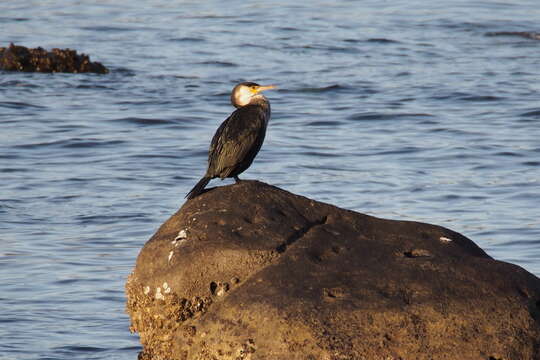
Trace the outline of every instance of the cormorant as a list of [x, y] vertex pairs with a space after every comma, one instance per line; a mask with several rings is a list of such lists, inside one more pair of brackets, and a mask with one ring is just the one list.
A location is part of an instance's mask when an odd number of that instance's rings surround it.
[[237, 176], [249, 167], [262, 146], [265, 136], [267, 126], [271, 115], [270, 104], [267, 98], [261, 94], [262, 91], [274, 88], [274, 86], [261, 86], [252, 82], [242, 82], [234, 87], [231, 94], [231, 104], [237, 108], [218, 128], [210, 144], [208, 158], [208, 167], [206, 173], [185, 197], [191, 199], [201, 194], [205, 187], [211, 179], [218, 177], [222, 179], [229, 177], [233, 177], [237, 183], [241, 180]]

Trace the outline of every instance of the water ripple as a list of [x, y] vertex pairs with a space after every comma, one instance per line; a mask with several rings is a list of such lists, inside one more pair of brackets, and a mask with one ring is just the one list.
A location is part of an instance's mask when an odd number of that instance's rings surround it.
[[223, 67], [237, 67], [238, 65], [234, 63], [225, 61], [211, 60], [207, 61], [204, 61], [195, 63], [195, 64], [200, 65], [218, 66]]
[[504, 98], [496, 96], [484, 95], [475, 95], [471, 96], [465, 96], [458, 99], [465, 101], [477, 102], [481, 102], [500, 101], [504, 99]]
[[306, 93], [320, 93], [333, 92], [346, 90], [350, 90], [350, 88], [349, 87], [337, 84], [332, 84], [334, 85], [330, 85], [321, 87], [307, 87], [292, 89], [283, 89], [278, 91], [283, 92]]
[[120, 122], [139, 125], [157, 125], [172, 124], [176, 123], [175, 121], [167, 119], [157, 119], [145, 118], [131, 117], [128, 117], [124, 118], [114, 119], [110, 121], [119, 122]]
[[107, 140], [93, 139], [71, 138], [68, 139], [48, 142], [44, 142], [25, 144], [15, 145], [14, 148], [25, 149], [36, 149], [46, 147], [52, 147], [73, 148], [85, 148], [89, 147], [110, 146], [116, 146], [125, 142], [121, 140]]
[[59, 352], [57, 353], [61, 353], [78, 354], [83, 353], [93, 353], [107, 351], [107, 349], [98, 347], [79, 345], [72, 345], [70, 346], [62, 346], [56, 347], [52, 350]]
[[168, 40], [174, 42], [191, 43], [201, 43], [206, 41], [206, 39], [201, 37], [183, 37], [179, 38], [172, 38]]
[[520, 114], [519, 116], [528, 117], [536, 118], [540, 118], [540, 109], [536, 110], [530, 111]]
[[15, 87], [34, 88], [40, 88], [41, 86], [37, 84], [25, 81], [19, 80], [7, 80], [9, 81], [0, 82], [0, 87], [4, 88]]
[[366, 41], [372, 43], [387, 44], [391, 44], [400, 43], [400, 41], [384, 38], [371, 38]]
[[321, 127], [334, 127], [342, 125], [346, 124], [345, 123], [341, 121], [313, 121], [305, 124], [306, 126]]
[[44, 109], [48, 107], [44, 106], [24, 102], [6, 101], [0, 101], [0, 107], [10, 108], [12, 109], [33, 108]]
[[354, 114], [347, 117], [349, 120], [360, 121], [388, 120], [393, 120], [405, 118], [420, 118], [433, 117], [433, 115], [426, 113], [382, 113], [368, 112], [366, 113]]

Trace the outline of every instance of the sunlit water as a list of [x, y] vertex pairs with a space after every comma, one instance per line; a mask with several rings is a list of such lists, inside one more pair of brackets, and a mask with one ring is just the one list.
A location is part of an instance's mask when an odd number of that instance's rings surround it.
[[[518, 264], [540, 275], [540, 80], [540, 42], [517, 37], [487, 37], [487, 31], [539, 31], [540, 13], [537, 1], [521, 1], [515, 5], [494, 1], [454, 1], [444, 5], [429, 5], [424, 1], [330, 1], [292, 4], [288, 1], [259, 3], [235, 1], [176, 2], [166, 1], [5, 1], [0, 2], [0, 46], [7, 46], [10, 41], [30, 47], [69, 47], [88, 54], [112, 69], [109, 75], [0, 73], [0, 359], [135, 359], [139, 348], [138, 337], [129, 334], [123, 287], [140, 248], [162, 222], [182, 205], [184, 196], [204, 172], [208, 144], [217, 126], [231, 111], [228, 95], [234, 83], [245, 79], [279, 86], [279, 90], [268, 92], [274, 114], [263, 149], [243, 178], [258, 179], [315, 199], [381, 217], [422, 221], [446, 226], [471, 238], [495, 258]], [[214, 180], [211, 185], [231, 183]]]

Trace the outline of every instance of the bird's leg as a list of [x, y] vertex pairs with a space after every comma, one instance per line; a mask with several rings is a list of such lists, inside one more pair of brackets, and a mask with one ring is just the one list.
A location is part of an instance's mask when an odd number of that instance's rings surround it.
[[241, 181], [238, 176], [234, 176], [234, 178], [237, 185], [240, 181]]

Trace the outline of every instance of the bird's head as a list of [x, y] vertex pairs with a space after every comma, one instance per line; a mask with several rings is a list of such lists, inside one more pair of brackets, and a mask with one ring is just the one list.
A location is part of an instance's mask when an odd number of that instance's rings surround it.
[[247, 105], [254, 99], [260, 97], [264, 98], [260, 93], [265, 90], [272, 89], [276, 87], [272, 85], [266, 86], [262, 86], [253, 82], [242, 82], [235, 86], [232, 91], [231, 98], [232, 105], [238, 108]]

